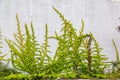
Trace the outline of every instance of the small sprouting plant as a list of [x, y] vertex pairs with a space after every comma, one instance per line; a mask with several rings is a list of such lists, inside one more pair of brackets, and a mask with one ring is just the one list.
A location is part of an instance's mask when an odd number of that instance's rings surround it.
[[114, 61], [112, 61], [108, 62], [112, 64], [110, 64], [111, 68], [108, 70], [110, 70], [107, 74], [107, 78], [119, 78], [120, 76], [120, 65], [119, 52], [116, 44], [113, 38], [112, 41], [112, 42], [115, 49], [116, 56], [116, 60]]
[[118, 49], [114, 40], [112, 38], [112, 42], [114, 46], [116, 54], [116, 61], [113, 61], [112, 64], [112, 68], [113, 72], [116, 71], [120, 71], [120, 65], [119, 54]]

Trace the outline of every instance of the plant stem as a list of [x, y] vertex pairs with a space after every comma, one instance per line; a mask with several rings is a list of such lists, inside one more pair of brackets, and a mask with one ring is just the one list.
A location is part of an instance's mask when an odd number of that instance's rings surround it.
[[91, 46], [90, 48], [92, 40], [91, 36], [89, 36], [88, 45], [87, 44], [88, 54], [88, 68], [90, 73], [91, 71], [91, 65], [92, 67], [91, 63], [92, 65], [92, 61], [91, 50]]

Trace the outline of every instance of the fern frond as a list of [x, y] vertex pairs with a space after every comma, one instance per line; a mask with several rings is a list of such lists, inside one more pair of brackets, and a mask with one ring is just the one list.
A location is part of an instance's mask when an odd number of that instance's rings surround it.
[[81, 20], [82, 26], [79, 32], [80, 32], [80, 36], [82, 36], [84, 29], [84, 22], [85, 21]]
[[3, 54], [2, 49], [3, 48], [2, 45], [3, 45], [2, 38], [2, 33], [0, 28], [0, 64], [2, 60], [3, 61], [6, 61], [8, 59], [5, 59], [6, 54]]
[[64, 15], [62, 13], [61, 15], [61, 11], [60, 13], [55, 7], [53, 7], [54, 11], [59, 15], [63, 22], [64, 21], [65, 21]]
[[18, 16], [18, 14], [16, 14], [17, 27], [17, 32], [18, 30], [17, 34], [16, 34], [19, 39], [20, 46], [23, 47], [24, 45], [23, 46], [24, 42], [23, 43], [24, 38], [22, 32], [20, 28], [20, 24]]
[[119, 63], [119, 54], [118, 49], [114, 40], [112, 38], [112, 42], [114, 46], [116, 54], [116, 59]]

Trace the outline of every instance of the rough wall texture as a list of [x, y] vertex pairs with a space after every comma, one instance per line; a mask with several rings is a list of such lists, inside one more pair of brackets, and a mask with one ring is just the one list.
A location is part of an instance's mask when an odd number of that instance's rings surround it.
[[[119, 21], [120, 13], [120, 3], [118, 2], [113, 2], [106, 0], [0, 0], [0, 25], [2, 32], [3, 36], [7, 38], [13, 39], [13, 32], [16, 32], [16, 27], [17, 29], [15, 17], [16, 13], [20, 16], [19, 17], [23, 30], [24, 30], [24, 23], [28, 23], [28, 24], [32, 21], [35, 27], [35, 31], [37, 36], [37, 39], [41, 42], [43, 41], [44, 35], [43, 36], [44, 32], [45, 26], [44, 28], [45, 23], [48, 23], [49, 27], [49, 35], [54, 35], [54, 33], [55, 29], [58, 33], [59, 31], [61, 26], [61, 22], [59, 18], [55, 12], [53, 11], [52, 6], [56, 7], [59, 10], [64, 14], [66, 18], [70, 20], [76, 28], [76, 29], [80, 29], [81, 25], [81, 20], [82, 18], [85, 22], [85, 31], [87, 32], [91, 31], [95, 36], [98, 41], [100, 42], [102, 48], [103, 46], [104, 50], [104, 53], [109, 56], [110, 59], [114, 59], [115, 55], [114, 52], [115, 54], [114, 48], [112, 44], [112, 37], [116, 42], [118, 47], [120, 50], [120, 33], [115, 30], [116, 27], [120, 25], [120, 19]], [[52, 45], [51, 49], [53, 50], [54, 53], [56, 46], [57, 46], [55, 42], [51, 40], [50, 43], [50, 45]], [[4, 53], [8, 53], [9, 50], [6, 43], [4, 41], [4, 47], [3, 51]]]

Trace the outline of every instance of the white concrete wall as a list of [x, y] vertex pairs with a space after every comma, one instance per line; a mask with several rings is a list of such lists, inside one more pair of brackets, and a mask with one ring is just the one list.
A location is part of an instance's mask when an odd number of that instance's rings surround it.
[[[108, 56], [111, 60], [115, 58], [115, 53], [114, 48], [112, 44], [112, 38], [115, 40], [120, 52], [120, 33], [115, 30], [116, 27], [120, 25], [120, 19], [119, 21], [120, 13], [120, 3], [118, 2], [113, 2], [106, 0], [0, 0], [0, 25], [2, 32], [3, 36], [8, 39], [13, 39], [13, 33], [15, 33], [17, 29], [15, 16], [16, 14], [16, 12], [19, 16], [20, 21], [22, 26], [23, 31], [24, 29], [24, 23], [30, 24], [29, 23], [32, 21], [34, 25], [37, 38], [40, 42], [42, 42], [44, 37], [44, 33], [45, 27], [44, 28], [45, 23], [48, 23], [49, 29], [49, 35], [54, 35], [54, 33], [55, 29], [58, 33], [59, 31], [62, 23], [59, 18], [59, 17], [52, 8], [52, 6], [56, 7], [59, 10], [64, 14], [66, 18], [70, 20], [76, 28], [76, 29], [80, 29], [81, 25], [81, 19], [84, 19], [85, 23], [85, 32], [87, 32], [91, 31], [99, 42], [100, 42], [102, 48], [104, 48], [103, 52]], [[56, 48], [57, 45], [56, 44], [53, 40], [50, 40], [51, 49], [54, 50], [51, 52], [54, 52]], [[4, 41], [3, 52], [9, 54], [9, 49], [6, 43]]]

